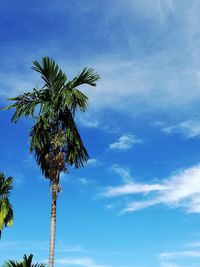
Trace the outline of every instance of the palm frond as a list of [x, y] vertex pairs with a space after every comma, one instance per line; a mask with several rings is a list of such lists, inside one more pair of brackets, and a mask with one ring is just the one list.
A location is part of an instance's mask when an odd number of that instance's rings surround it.
[[15, 112], [12, 118], [12, 122], [16, 122], [15, 123], [22, 117], [33, 116], [37, 105], [42, 103], [45, 99], [46, 98], [44, 90], [38, 91], [35, 89], [33, 89], [33, 92], [24, 93], [24, 94], [13, 98], [9, 98], [8, 100], [15, 101], [15, 103], [6, 107], [2, 108], [2, 110], [6, 110], [8, 109], [15, 108]]
[[6, 180], [4, 173], [0, 173], [0, 237], [1, 239], [1, 234], [3, 227], [7, 227], [12, 225], [13, 223], [13, 211], [12, 206], [10, 202], [8, 197], [9, 197], [11, 189], [12, 189], [12, 181], [13, 181], [12, 177], [8, 177]]
[[68, 107], [72, 113], [73, 115], [77, 109], [79, 109], [84, 112], [87, 109], [88, 105], [88, 99], [86, 95], [76, 88], [77, 87], [81, 85], [86, 84], [92, 86], [96, 86], [96, 81], [99, 80], [100, 76], [95, 72], [94, 73], [94, 69], [85, 67], [82, 72], [78, 75], [71, 81], [70, 81], [62, 88], [59, 101], [62, 105], [63, 108]]
[[68, 87], [67, 89], [66, 86], [60, 95], [59, 103], [60, 101], [60, 105], [64, 110], [67, 106], [72, 113], [74, 115], [76, 110], [79, 109], [83, 112], [86, 111], [86, 110], [88, 106], [88, 100], [87, 96], [77, 89], [75, 88], [68, 90]]
[[45, 87], [55, 92], [57, 92], [65, 83], [67, 79], [67, 77], [65, 73], [61, 70], [58, 64], [56, 64], [54, 60], [48, 57], [43, 57], [42, 60], [41, 64], [37, 61], [35, 61], [34, 60], [32, 69], [41, 74], [41, 78], [43, 79], [45, 83]]
[[65, 151], [66, 155], [66, 163], [72, 166], [73, 165], [77, 168], [82, 167], [89, 157], [89, 156], [79, 133], [71, 112], [67, 109], [65, 109], [65, 111], [60, 113], [59, 115], [59, 119], [61, 123], [62, 127], [66, 134], [66, 138], [64, 144], [63, 142], [63, 147]]
[[33, 254], [31, 254], [27, 257], [26, 253], [23, 258], [24, 259], [22, 263], [23, 265], [23, 267], [31, 267], [32, 265]]
[[0, 229], [2, 229], [5, 225], [5, 227], [10, 226], [13, 224], [13, 211], [12, 206], [7, 198], [5, 199], [0, 201]]
[[9, 177], [6, 179], [4, 174], [2, 173], [0, 173], [0, 199], [8, 198], [9, 195], [11, 190], [13, 188], [12, 181], [13, 183], [13, 178], [11, 177]]
[[5, 219], [4, 218], [4, 223], [5, 227], [9, 227], [13, 225], [14, 216], [13, 215], [13, 210], [12, 206], [8, 200], [7, 211], [7, 213]]
[[3, 267], [23, 267], [22, 263], [18, 262], [19, 261], [10, 260], [5, 262], [4, 262], [2, 266]]
[[46, 116], [42, 116], [38, 117], [37, 122], [33, 127], [30, 134], [30, 150], [31, 154], [33, 152], [37, 162], [41, 169], [43, 174], [47, 177], [48, 177], [48, 167], [46, 164], [45, 159], [45, 155], [49, 153], [51, 149], [51, 126], [48, 121], [45, 117]]
[[27, 255], [24, 255], [23, 260], [24, 261], [18, 261], [10, 260], [3, 263], [2, 267], [44, 267], [47, 265], [43, 263], [32, 263], [33, 256], [32, 254], [27, 257]]
[[82, 72], [78, 75], [71, 81], [67, 83], [67, 87], [70, 88], [74, 88], [79, 86], [85, 84], [92, 86], [96, 86], [96, 80], [97, 82], [100, 78], [99, 74], [95, 72], [93, 68], [91, 68], [85, 67]]

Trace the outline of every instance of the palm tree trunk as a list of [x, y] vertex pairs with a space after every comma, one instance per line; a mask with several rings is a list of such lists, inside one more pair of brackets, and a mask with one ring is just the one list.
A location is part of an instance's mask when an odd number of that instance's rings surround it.
[[49, 267], [53, 267], [54, 265], [54, 259], [55, 245], [55, 241], [56, 223], [56, 205], [57, 197], [58, 185], [57, 181], [53, 181], [52, 188], [52, 198], [51, 211], [51, 215], [50, 232], [50, 242], [49, 259]]

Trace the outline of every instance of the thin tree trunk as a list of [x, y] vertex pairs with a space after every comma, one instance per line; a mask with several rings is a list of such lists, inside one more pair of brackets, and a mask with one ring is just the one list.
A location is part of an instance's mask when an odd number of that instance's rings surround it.
[[56, 205], [57, 197], [58, 185], [57, 181], [53, 181], [52, 188], [52, 198], [51, 211], [51, 215], [50, 232], [50, 242], [49, 259], [49, 267], [54, 267], [54, 259], [55, 245], [55, 241], [56, 223]]

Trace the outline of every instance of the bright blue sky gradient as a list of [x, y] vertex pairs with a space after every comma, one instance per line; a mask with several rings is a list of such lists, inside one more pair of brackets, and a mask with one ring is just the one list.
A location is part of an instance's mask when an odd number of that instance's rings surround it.
[[[42, 84], [39, 76], [31, 70], [32, 62], [44, 56], [49, 56], [55, 59], [71, 79], [86, 66], [94, 68], [102, 76], [96, 88], [81, 88], [89, 97], [90, 105], [87, 113], [78, 115], [76, 120], [83, 139], [90, 155], [90, 160], [84, 168], [78, 170], [70, 169], [70, 174], [62, 175], [62, 192], [59, 196], [58, 206], [56, 253], [56, 266], [83, 267], [196, 267], [200, 265], [200, 121], [199, 113], [200, 91], [200, 2], [196, 0], [189, 1], [163, 0], [101, 0], [17, 1], [0, 0], [0, 32], [1, 36], [0, 53], [1, 66], [0, 79], [0, 107], [8, 104], [7, 97], [15, 96]], [[32, 125], [30, 120], [24, 119], [15, 125], [10, 122], [12, 111], [0, 112], [1, 146], [0, 170], [14, 177], [14, 189], [11, 197], [15, 214], [15, 222], [13, 227], [3, 231], [0, 247], [0, 263], [8, 259], [22, 259], [24, 253], [34, 253], [34, 261], [46, 261], [48, 257], [49, 225], [50, 221], [50, 194], [48, 181], [43, 178], [33, 158], [29, 153], [28, 137]]]

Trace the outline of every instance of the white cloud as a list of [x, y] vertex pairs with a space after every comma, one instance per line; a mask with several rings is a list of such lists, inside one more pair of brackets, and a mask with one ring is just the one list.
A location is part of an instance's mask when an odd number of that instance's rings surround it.
[[[143, 193], [149, 193], [153, 191], [158, 191], [165, 190], [166, 187], [159, 184], [151, 184], [153, 185], [145, 184], [130, 183], [117, 187], [108, 187], [102, 195], [106, 197], [116, 197], [126, 195], [136, 194]], [[144, 204], [149, 206], [149, 201], [145, 202], [142, 204], [146, 203], [147, 204]], [[134, 202], [134, 207], [136, 203], [137, 202]], [[141, 202], [140, 202], [136, 204], [143, 203]]]
[[184, 258], [200, 258], [200, 250], [183, 250], [185, 251], [171, 252], [164, 252], [160, 254], [160, 257], [163, 258], [171, 259]]
[[121, 166], [117, 164], [113, 164], [109, 169], [109, 170], [113, 171], [119, 175], [123, 180], [126, 183], [130, 183], [132, 180], [131, 173], [130, 175], [130, 170], [127, 168]]
[[110, 149], [114, 150], [118, 150], [125, 151], [130, 149], [136, 144], [141, 144], [143, 141], [139, 139], [135, 136], [130, 134], [126, 135], [125, 134], [123, 135], [115, 142], [109, 145]]
[[[190, 68], [183, 66], [178, 68], [172, 64], [176, 57], [171, 54], [171, 63], [169, 59], [170, 57], [166, 52], [160, 52], [160, 55], [152, 56], [138, 61], [138, 59], [128, 60], [112, 58], [108, 59], [101, 59], [101, 63], [96, 63], [95, 69], [101, 73], [102, 78], [98, 84], [97, 90], [91, 91], [85, 91], [88, 95], [92, 106], [96, 111], [106, 108], [116, 109], [122, 111], [128, 111], [132, 117], [145, 112], [160, 111], [170, 113], [176, 110], [182, 113], [190, 107], [194, 110], [196, 107], [193, 103], [200, 98], [199, 86], [200, 82], [200, 76], [198, 73], [198, 68], [194, 66]], [[120, 73], [120, 75], [116, 77], [115, 73]], [[185, 92], [191, 91], [189, 95]], [[161, 62], [166, 62], [161, 65]]]
[[95, 119], [91, 116], [88, 114], [79, 114], [79, 117], [78, 117], [80, 124], [86, 127], [91, 128], [99, 128], [100, 126], [100, 122], [96, 119]]
[[60, 175], [60, 180], [62, 183], [66, 183], [69, 182], [70, 178], [69, 173], [67, 172], [61, 172]]
[[95, 158], [92, 158], [87, 161], [87, 165], [91, 167], [95, 167], [101, 164], [101, 161]]
[[[3, 250], [12, 250], [10, 249], [23, 251], [25, 250], [44, 251], [48, 251], [48, 241], [41, 241], [43, 240], [38, 241], [26, 242], [22, 240], [18, 240], [14, 241], [10, 241], [2, 242], [0, 244], [0, 249]], [[57, 253], [68, 252], [73, 252], [86, 253], [90, 252], [90, 251], [83, 248], [82, 246], [78, 245], [68, 245], [59, 241], [57, 242], [56, 251]]]
[[74, 266], [91, 267], [108, 267], [108, 265], [100, 265], [96, 263], [93, 259], [85, 257], [86, 258], [65, 258], [57, 259], [55, 260], [55, 264], [57, 264], [69, 266]]
[[20, 241], [8, 241], [4, 242], [1, 242], [0, 245], [1, 250], [2, 249], [7, 248], [5, 249], [9, 248], [16, 247], [14, 248], [21, 246], [22, 244], [22, 242]]
[[181, 267], [181, 266], [174, 263], [166, 262], [161, 262], [161, 267]]
[[[174, 263], [174, 261], [186, 260], [190, 260], [190, 259], [198, 261], [200, 257], [200, 251], [198, 247], [198, 249], [194, 249], [196, 246], [199, 247], [199, 242], [195, 242], [191, 244], [186, 244], [187, 249], [178, 250], [174, 251], [169, 251], [163, 252], [159, 254], [159, 257], [161, 261], [161, 267], [182, 267], [178, 264]], [[192, 247], [192, 249], [188, 249], [188, 247]], [[173, 263], [171, 262], [173, 259]]]
[[81, 178], [79, 178], [79, 180], [82, 185], [86, 185], [90, 184], [90, 181], [83, 177]]
[[132, 177], [129, 169], [121, 166], [117, 164], [113, 164], [109, 169], [113, 171], [119, 175], [122, 179], [125, 184], [120, 186], [114, 187], [111, 186], [106, 188], [102, 194], [103, 196], [108, 197], [114, 197], [143, 193], [148, 193], [154, 191], [161, 191], [166, 189], [166, 186], [158, 183], [147, 184], [141, 183], [136, 183]]
[[145, 183], [130, 182], [120, 186], [112, 187], [112, 186], [105, 188], [102, 194], [105, 197], [116, 197], [129, 195], [129, 196], [137, 194], [140, 196], [140, 200], [129, 202], [123, 210], [122, 213], [131, 212], [145, 208], [155, 205], [161, 204], [166, 205], [173, 208], [182, 208], [189, 213], [200, 213], [200, 164], [193, 167], [180, 171], [175, 175], [170, 176], [169, 178], [165, 179], [160, 182], [144, 184]]
[[[85, 64], [93, 66], [101, 75], [101, 79], [98, 83], [96, 88], [86, 91], [92, 107], [99, 109], [110, 108], [129, 111], [132, 115], [149, 111], [164, 111], [174, 114], [174, 109], [177, 109], [188, 114], [189, 108], [198, 110], [194, 104], [200, 97], [199, 84], [200, 86], [200, 76], [198, 59], [200, 52], [199, 45], [200, 41], [199, 16], [198, 12], [200, 5], [198, 1], [183, 1], [163, 0], [123, 1], [121, 0], [112, 2], [113, 7], [101, 13], [103, 17], [102, 21], [108, 20], [102, 27], [102, 38], [108, 38], [110, 46], [115, 48], [113, 54], [109, 50], [93, 56], [83, 57], [83, 62], [74, 67], [75, 64], [66, 63], [62, 56], [63, 52], [60, 48], [57, 54], [53, 48], [48, 46], [48, 50], [57, 57], [66, 70], [70, 73], [80, 68], [80, 64]], [[36, 80], [31, 71], [24, 74], [20, 73], [3, 73], [1, 79], [3, 81], [0, 87], [0, 93], [3, 97], [18, 94], [17, 89], [24, 91], [33, 87]], [[23, 60], [15, 60], [20, 68], [26, 64], [25, 69], [29, 71], [29, 63], [36, 55], [32, 55], [27, 58], [22, 53], [21, 58], [26, 58], [26, 62]], [[99, 127], [99, 120], [91, 117], [85, 120], [85, 124], [91, 127]], [[119, 37], [125, 43], [125, 47], [120, 45], [115, 47]], [[133, 26], [138, 25], [137, 27], [147, 29], [144, 31], [137, 31]], [[116, 22], [119, 21], [117, 30], [110, 27]], [[45, 51], [41, 50], [35, 57], [39, 57]], [[93, 10], [95, 6], [91, 5], [88, 9]], [[110, 34], [110, 29], [113, 29], [114, 33]], [[121, 38], [120, 32], [123, 33]], [[19, 53], [18, 49], [15, 54]], [[84, 9], [84, 5], [80, 5]]]
[[136, 201], [134, 201], [128, 204], [127, 207], [122, 210], [121, 213], [122, 214], [129, 212], [133, 212], [139, 210], [150, 207], [151, 206], [161, 203], [156, 199], [151, 199], [153, 200]]
[[[109, 20], [113, 21], [122, 17], [123, 18], [131, 24], [132, 20], [133, 22], [132, 16], [138, 16], [145, 20], [147, 18], [154, 21], [155, 19], [158, 24], [164, 23], [167, 19], [168, 14], [172, 12], [174, 9], [174, 0], [146, 0], [138, 1], [128, 0], [126, 1], [120, 0], [111, 2], [114, 9], [108, 8], [107, 15], [104, 20], [106, 21], [106, 25], [110, 22], [107, 20]], [[133, 36], [134, 32], [132, 32]]]
[[196, 242], [191, 243], [187, 246], [189, 247], [193, 247], [192, 248], [196, 247], [200, 247], [200, 242], [198, 241]]
[[194, 121], [190, 120], [192, 121], [186, 121], [179, 123], [178, 124], [166, 127], [163, 128], [162, 131], [168, 134], [178, 133], [183, 135], [187, 138], [191, 138], [198, 137], [200, 136], [200, 121]]
[[[127, 111], [134, 116], [142, 113], [160, 111], [172, 114], [176, 111], [176, 116], [184, 114], [191, 114], [194, 110], [198, 111], [198, 106], [195, 104], [200, 97], [199, 87], [200, 83], [199, 67], [198, 60], [200, 52], [199, 45], [200, 41], [199, 16], [198, 12], [200, 5], [198, 1], [191, 1], [189, 5], [187, 1], [159, 0], [127, 1], [126, 2], [122, 1], [115, 1], [117, 6], [107, 13], [107, 24], [109, 25], [111, 21], [123, 21], [119, 27], [123, 33], [123, 38], [126, 42], [126, 52], [118, 51], [118, 56], [110, 54], [92, 60], [91, 64], [101, 74], [101, 78], [96, 89], [88, 92], [92, 106], [98, 109], [106, 108]], [[134, 32], [134, 22], [139, 23], [139, 26], [146, 27], [146, 32], [138, 35], [138, 31]]]
[[[4, 98], [2, 99], [9, 97], [14, 97], [25, 92], [26, 91], [30, 91], [34, 88], [35, 84], [33, 81], [33, 80], [29, 75], [29, 78], [23, 75], [19, 74], [17, 75], [12, 73], [12, 74], [5, 76], [9, 76], [1, 79], [0, 88], [0, 97]], [[2, 74], [1, 76], [3, 76]]]
[[69, 252], [76, 252], [83, 253], [87, 253], [90, 251], [85, 249], [79, 245], [73, 246], [66, 245], [61, 243], [59, 243], [56, 248], [56, 252], [58, 253]]
[[[130, 4], [126, 6], [128, 7], [126, 8], [130, 8], [132, 4], [133, 9], [134, 8], [144, 16], [149, 17], [153, 19], [157, 18], [158, 22], [163, 22], [166, 18], [167, 14], [172, 11], [173, 11], [174, 5], [174, 0], [144, 0], [142, 1], [126, 1]], [[143, 14], [142, 12], [143, 10]]]

